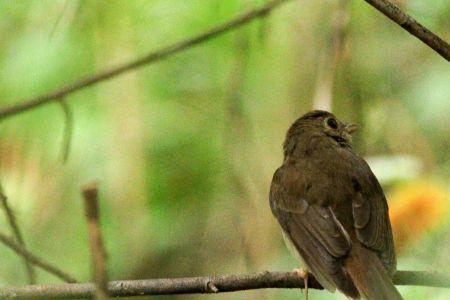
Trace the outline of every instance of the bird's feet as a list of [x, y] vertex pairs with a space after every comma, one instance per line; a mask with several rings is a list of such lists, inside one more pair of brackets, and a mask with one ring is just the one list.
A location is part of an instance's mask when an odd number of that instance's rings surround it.
[[294, 269], [293, 272], [297, 273], [299, 277], [303, 279], [304, 283], [305, 295], [305, 299], [308, 300], [308, 278], [309, 274], [307, 269]]

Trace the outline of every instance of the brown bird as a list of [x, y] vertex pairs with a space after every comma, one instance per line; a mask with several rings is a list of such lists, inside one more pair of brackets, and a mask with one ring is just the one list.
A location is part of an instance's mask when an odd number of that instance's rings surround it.
[[284, 162], [276, 171], [273, 177], [270, 192], [270, 205], [273, 213], [280, 224], [287, 244], [303, 262], [307, 269], [313, 274], [323, 287], [330, 291], [337, 289], [350, 298], [362, 298], [370, 300], [403, 299], [392, 282], [392, 276], [396, 270], [396, 259], [387, 203], [382, 189], [367, 163], [351, 149], [351, 135], [356, 129], [355, 125], [341, 123], [332, 113], [316, 110], [308, 113], [296, 120], [287, 133], [284, 145]]

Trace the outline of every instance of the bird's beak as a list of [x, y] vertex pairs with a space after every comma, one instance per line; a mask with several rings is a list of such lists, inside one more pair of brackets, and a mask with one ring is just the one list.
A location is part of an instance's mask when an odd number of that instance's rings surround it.
[[357, 129], [358, 128], [356, 124], [348, 124], [345, 126], [345, 130], [349, 135], [350, 133], [350, 135], [354, 133]]

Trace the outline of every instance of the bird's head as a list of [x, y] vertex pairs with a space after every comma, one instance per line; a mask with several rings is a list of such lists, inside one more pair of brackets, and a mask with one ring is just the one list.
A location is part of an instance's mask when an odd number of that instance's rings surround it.
[[326, 139], [322, 140], [326, 143], [328, 142], [334, 145], [344, 147], [350, 147], [352, 140], [352, 134], [356, 131], [357, 127], [355, 124], [347, 124], [340, 121], [330, 112], [319, 110], [314, 110], [307, 113], [295, 121], [288, 130], [284, 144], [284, 149], [285, 155], [290, 152], [292, 152], [298, 142], [301, 141], [308, 136], [322, 136]]

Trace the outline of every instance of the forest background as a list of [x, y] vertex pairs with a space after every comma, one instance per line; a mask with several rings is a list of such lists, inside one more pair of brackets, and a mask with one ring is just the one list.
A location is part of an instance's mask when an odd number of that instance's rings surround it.
[[[360, 126], [354, 141], [356, 151], [367, 159], [383, 186], [389, 202], [397, 249], [399, 269], [450, 272], [450, 212], [449, 207], [450, 149], [450, 67], [444, 59], [363, 1], [289, 1], [262, 18], [144, 68], [137, 69], [64, 97], [64, 106], [57, 102], [3, 121], [0, 125], [0, 181], [22, 231], [27, 249], [53, 262], [83, 282], [91, 280], [89, 249], [80, 187], [93, 180], [98, 180], [103, 238], [105, 242], [109, 279], [126, 279], [180, 277], [270, 271], [288, 271], [300, 266], [284, 246], [278, 225], [268, 206], [268, 191], [272, 174], [282, 161], [282, 144], [286, 129], [297, 117], [315, 107], [331, 109], [342, 120], [356, 123]], [[152, 50], [195, 35], [264, 3], [259, 0], [156, 0], [152, 1], [0, 1], [0, 105], [7, 106], [37, 95], [41, 95], [82, 78], [144, 55]], [[450, 40], [450, 0], [396, 0], [396, 4], [446, 40]], [[0, 286], [26, 284], [27, 274], [20, 257], [0, 244]], [[207, 299], [300, 299], [299, 290], [268, 289], [211, 296]], [[403, 286], [398, 288], [406, 299], [449, 299], [449, 289]], [[310, 290], [311, 299], [343, 299], [342, 295]], [[47, 272], [36, 269], [37, 283], [60, 282]], [[8, 218], [1, 216], [1, 228], [8, 228]]]

